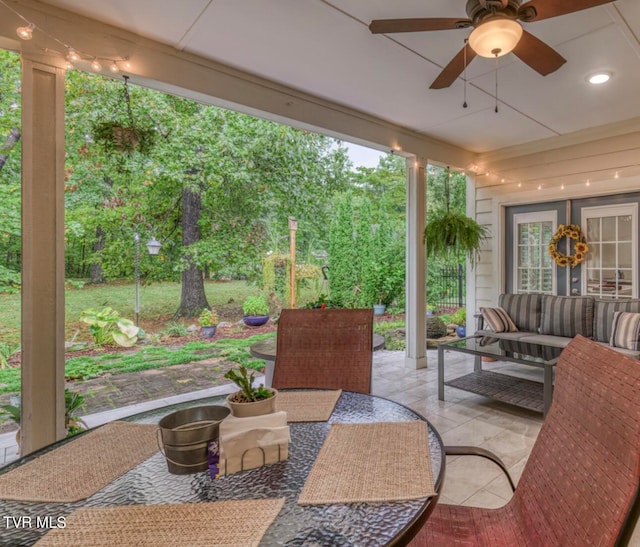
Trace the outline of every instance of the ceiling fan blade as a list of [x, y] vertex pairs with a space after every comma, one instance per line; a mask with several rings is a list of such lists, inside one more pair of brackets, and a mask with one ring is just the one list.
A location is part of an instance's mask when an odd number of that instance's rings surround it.
[[451, 86], [464, 70], [465, 52], [466, 47], [466, 61], [467, 67], [471, 62], [475, 58], [476, 54], [468, 44], [466, 44], [442, 71], [430, 86], [430, 89], [442, 89]]
[[528, 65], [539, 73], [544, 76], [553, 72], [560, 68], [566, 61], [563, 57], [547, 44], [525, 30], [520, 40], [512, 52]]
[[372, 33], [390, 33], [413, 32], [456, 29], [469, 27], [473, 22], [469, 19], [439, 18], [415, 18], [413, 19], [392, 19], [374, 20], [370, 23], [369, 28]]
[[611, 3], [615, 0], [531, 0], [521, 5], [518, 11], [518, 18], [527, 22], [537, 21], [567, 14], [602, 5]]

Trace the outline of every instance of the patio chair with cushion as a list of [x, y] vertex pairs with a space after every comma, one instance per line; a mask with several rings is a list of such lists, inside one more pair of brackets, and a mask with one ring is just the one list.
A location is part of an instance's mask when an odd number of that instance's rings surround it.
[[[601, 546], [624, 545], [628, 543], [638, 519], [640, 474], [640, 367], [637, 361], [578, 335], [563, 351], [558, 363], [553, 404], [537, 438], [514, 494], [503, 508], [489, 509], [439, 504], [411, 543], [412, 547], [461, 545], [468, 546], [573, 546], [596, 545]], [[447, 454], [463, 454], [463, 447], [449, 447]]]
[[294, 310], [284, 309], [278, 323], [276, 359], [272, 386], [278, 389], [287, 388], [308, 388], [341, 389], [370, 394], [371, 390], [372, 345], [373, 331], [373, 309], [306, 309]]

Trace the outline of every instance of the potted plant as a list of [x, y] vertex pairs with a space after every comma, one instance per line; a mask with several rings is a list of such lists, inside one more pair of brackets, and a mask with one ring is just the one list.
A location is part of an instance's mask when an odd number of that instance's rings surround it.
[[243, 304], [243, 311], [244, 315], [243, 320], [246, 325], [251, 326], [259, 326], [265, 324], [269, 318], [269, 309], [264, 296], [254, 295], [246, 298]]
[[[65, 427], [68, 438], [89, 428], [85, 421], [75, 415], [84, 402], [84, 396], [65, 387]], [[21, 437], [20, 427], [21, 423], [21, 396], [17, 395], [14, 402], [12, 397], [12, 404], [6, 404], [0, 405], [0, 415], [13, 420], [18, 426], [15, 437], [19, 452]]]
[[373, 306], [375, 315], [382, 315], [385, 311], [386, 307], [391, 304], [396, 297], [400, 294], [405, 281], [404, 274], [404, 264], [396, 264], [389, 262], [378, 262], [372, 267], [373, 285], [373, 289], [375, 296], [375, 302]]
[[424, 238], [428, 257], [447, 258], [450, 254], [463, 253], [469, 260], [473, 267], [479, 255], [481, 246], [488, 236], [488, 231], [486, 227], [480, 225], [474, 220], [463, 213], [450, 210], [450, 195], [448, 169], [445, 181], [445, 189], [446, 207], [433, 212], [427, 222], [424, 234]]
[[271, 413], [275, 411], [275, 402], [278, 391], [272, 388], [268, 388], [261, 384], [256, 388], [254, 385], [255, 372], [248, 373], [247, 368], [239, 365], [238, 369], [231, 369], [223, 376], [235, 383], [240, 390], [229, 395], [226, 400], [233, 416], [240, 417], [244, 417], [257, 416]]
[[133, 152], [148, 153], [155, 143], [157, 133], [151, 121], [146, 119], [142, 121], [134, 120], [128, 85], [129, 77], [125, 75], [123, 88], [121, 97], [116, 101], [115, 108], [111, 119], [97, 119], [92, 126], [92, 135], [95, 142], [101, 144], [108, 153], [118, 152], [129, 155]]
[[203, 338], [210, 338], [214, 336], [216, 332], [218, 319], [216, 311], [214, 308], [208, 309], [204, 308], [201, 313], [199, 317], [199, 322], [201, 329], [201, 334]]
[[456, 333], [458, 337], [462, 338], [466, 337], [466, 308], [461, 307], [453, 314], [452, 318], [452, 322], [456, 324]]

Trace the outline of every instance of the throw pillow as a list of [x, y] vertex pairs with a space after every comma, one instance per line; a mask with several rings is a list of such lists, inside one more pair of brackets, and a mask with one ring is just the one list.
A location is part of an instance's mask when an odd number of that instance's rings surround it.
[[492, 308], [487, 308], [481, 307], [480, 310], [484, 320], [494, 332], [498, 333], [501, 332], [514, 332], [518, 331], [517, 327], [504, 309], [500, 307]]
[[619, 347], [635, 351], [640, 350], [640, 313], [622, 312], [615, 312], [613, 317], [612, 332], [610, 340], [610, 346], [615, 347]]

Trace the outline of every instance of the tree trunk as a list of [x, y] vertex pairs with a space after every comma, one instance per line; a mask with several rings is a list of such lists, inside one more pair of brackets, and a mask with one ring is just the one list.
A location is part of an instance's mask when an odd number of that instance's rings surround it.
[[[203, 272], [193, 262], [190, 254], [186, 251], [183, 257], [190, 266], [182, 272], [182, 281], [181, 302], [175, 316], [180, 317], [194, 317], [200, 314], [203, 308], [209, 308], [204, 288]], [[201, 194], [198, 188], [187, 186], [182, 190], [182, 244], [186, 247], [200, 241], [200, 229], [198, 223], [201, 213]]]
[[[101, 264], [97, 263], [91, 263], [90, 268], [90, 277], [91, 283], [96, 284], [101, 284], [105, 282], [104, 273]], [[105, 234], [102, 228], [99, 225], [96, 229], [96, 240], [93, 246], [93, 252], [95, 253], [100, 251], [105, 248]]]
[[21, 137], [21, 133], [19, 128], [12, 128], [4, 143], [0, 149], [0, 170], [3, 168], [8, 158], [8, 156], [11, 151], [20, 138]]

